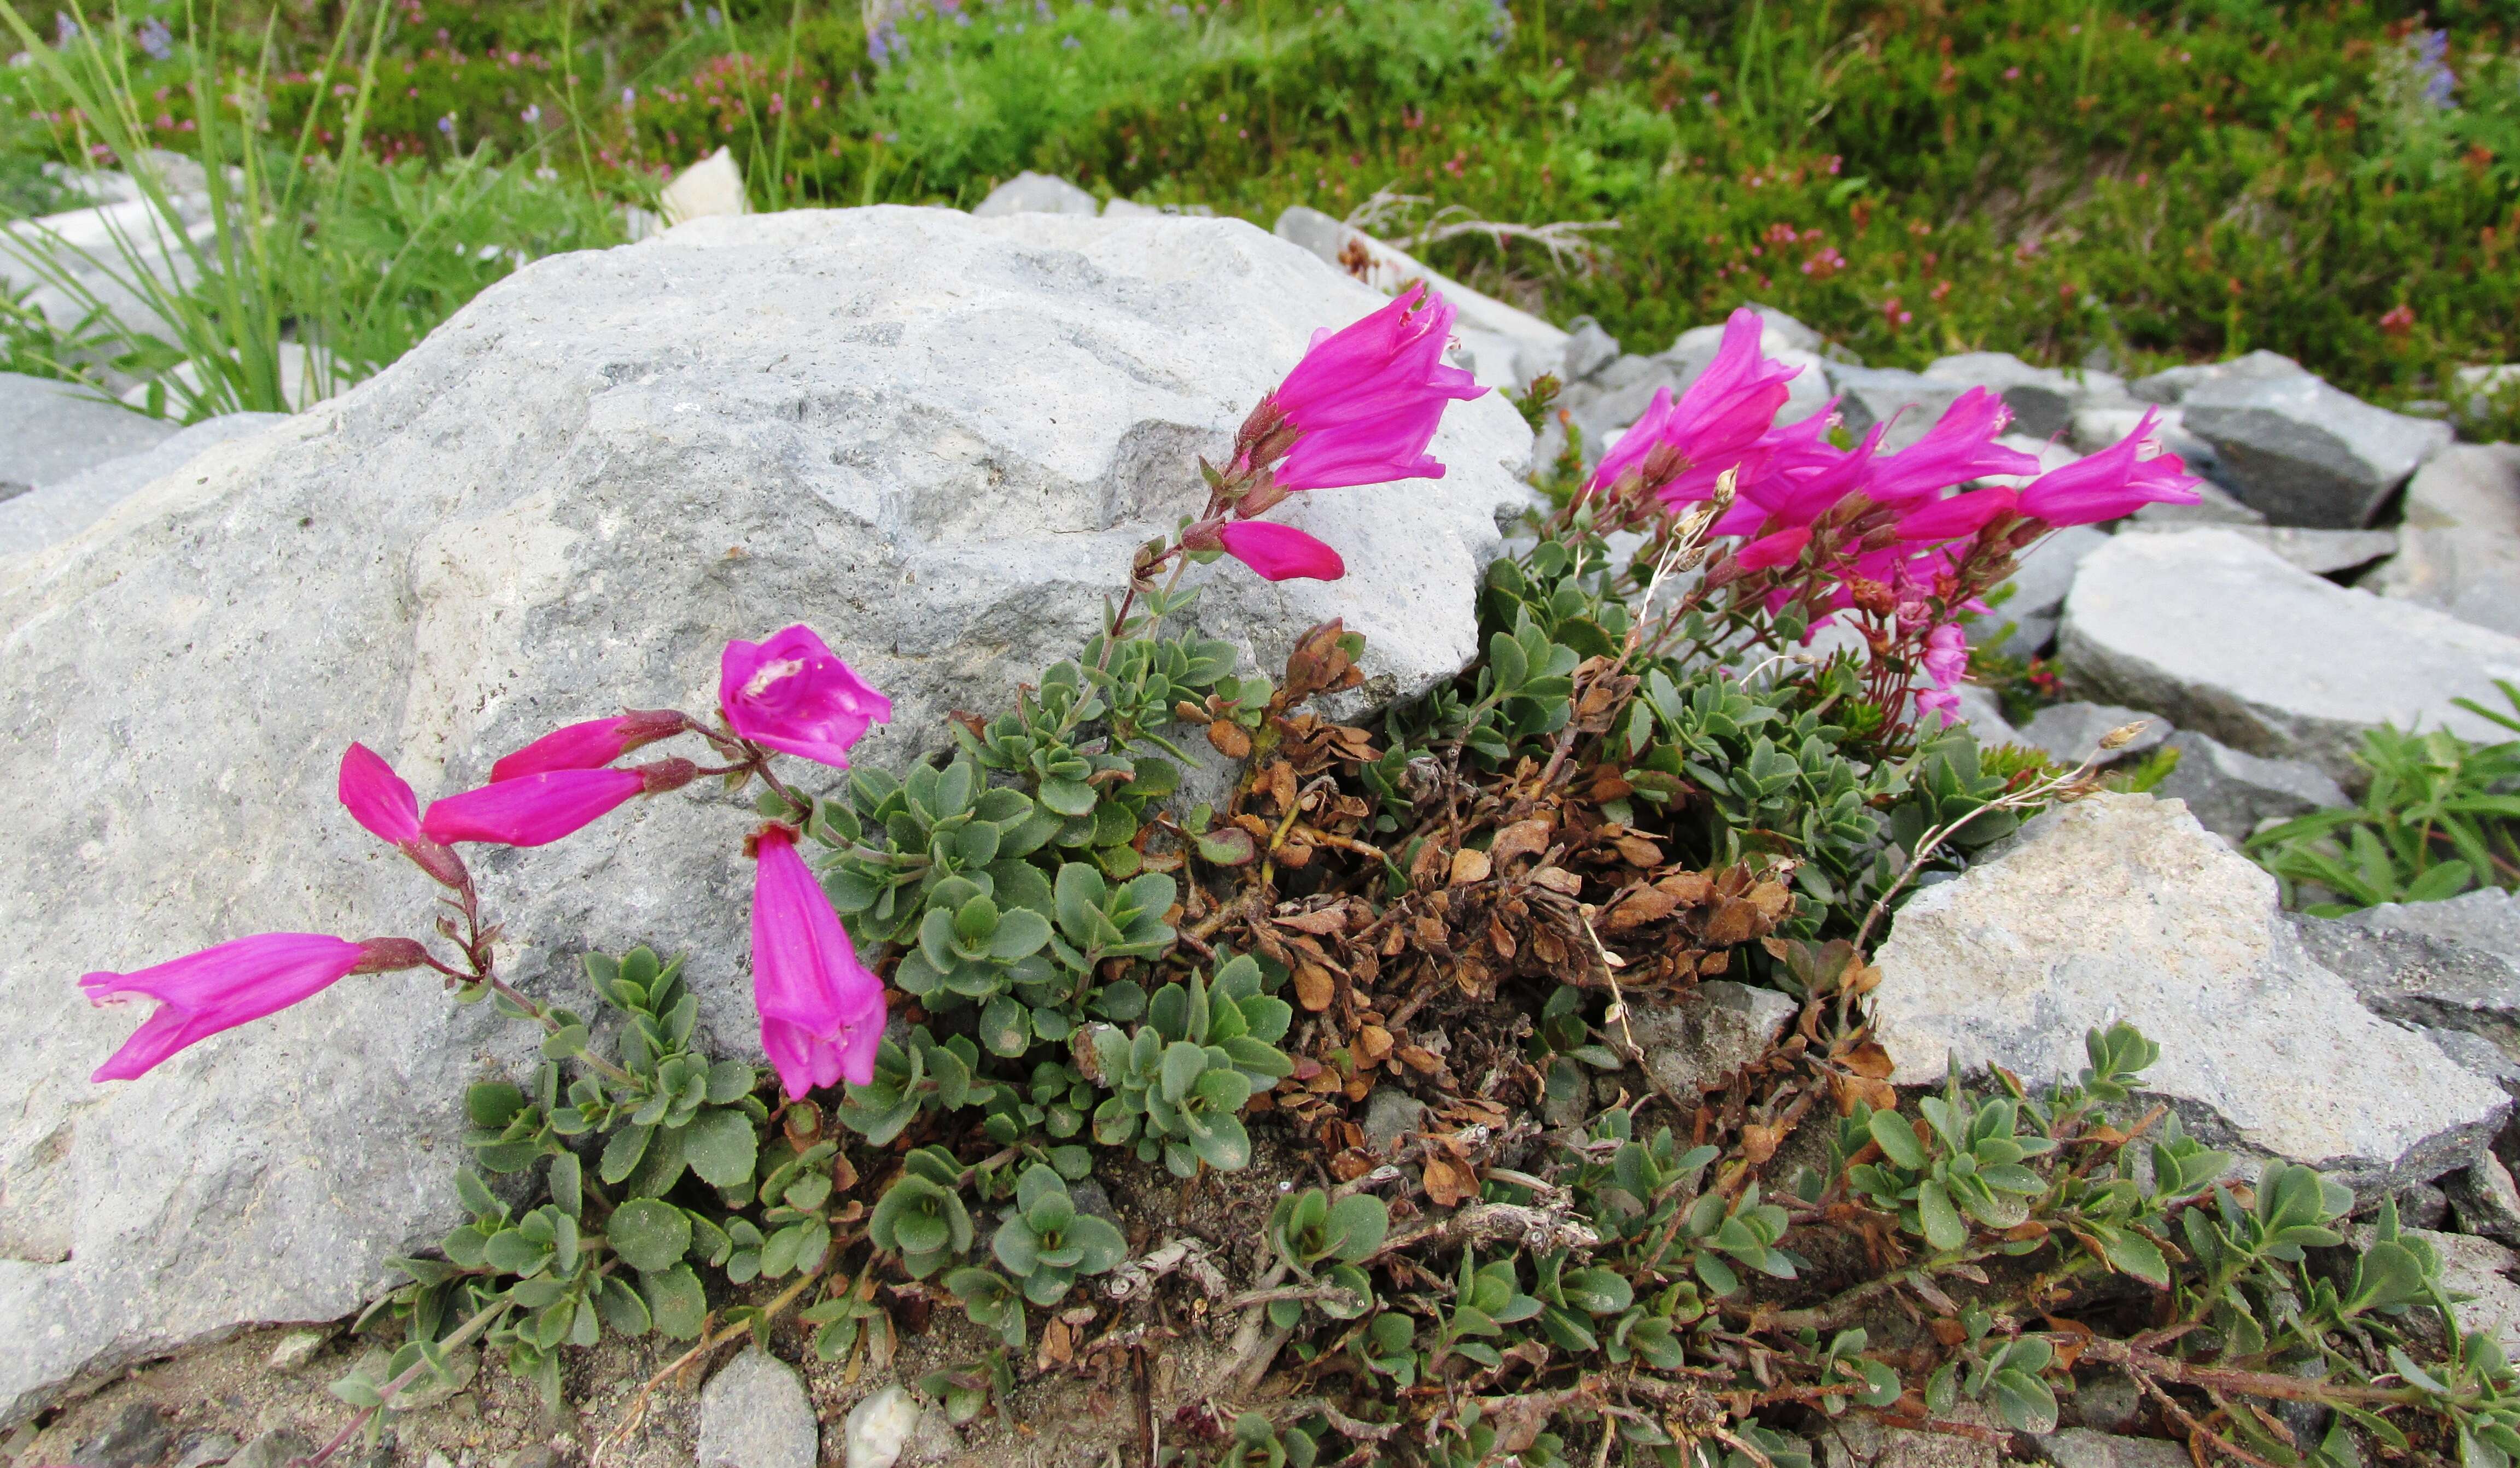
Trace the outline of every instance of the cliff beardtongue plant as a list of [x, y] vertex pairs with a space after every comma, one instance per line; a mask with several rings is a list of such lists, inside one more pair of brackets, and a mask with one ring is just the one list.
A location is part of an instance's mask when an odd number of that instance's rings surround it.
[[790, 1100], [845, 1080], [856, 1086], [871, 1085], [886, 1017], [882, 981], [861, 963], [824, 890], [795, 850], [797, 831], [774, 822], [748, 839], [756, 865], [752, 918], [754, 995], [764, 1047]]
[[102, 1005], [139, 998], [157, 1001], [158, 1008], [109, 1060], [91, 1075], [94, 1082], [136, 1079], [198, 1041], [294, 1004], [353, 973], [381, 972], [420, 966], [428, 960], [422, 946], [408, 939], [381, 939], [359, 944], [324, 935], [276, 933], [239, 939], [132, 973], [92, 972], [79, 981], [92, 1002]]

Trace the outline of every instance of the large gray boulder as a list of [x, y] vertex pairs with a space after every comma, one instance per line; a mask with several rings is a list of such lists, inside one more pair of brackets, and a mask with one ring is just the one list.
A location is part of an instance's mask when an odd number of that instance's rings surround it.
[[2287, 377], [2227, 377], [2207, 381], [2186, 393], [2181, 403], [2184, 427], [2213, 445], [2221, 461], [2220, 476], [2275, 524], [2339, 529], [2368, 525], [2382, 504], [2426, 459], [2450, 445], [2452, 432], [2446, 423], [2400, 415], [2369, 405], [2306, 373]]
[[86, 387], [60, 380], [0, 372], [0, 506], [40, 487], [72, 477], [101, 465], [150, 449], [175, 433], [179, 425], [99, 400]]
[[2004, 583], [2012, 589], [1988, 620], [1997, 624], [2011, 623], [2014, 629], [2000, 646], [2003, 652], [2025, 658], [2045, 650], [2055, 637], [2060, 612], [2082, 559], [2109, 541], [2108, 533], [2092, 526], [2071, 526], [2052, 531], [2020, 556], [2013, 575]]
[[2351, 789], [2367, 778], [2353, 759], [2363, 732], [2385, 722], [2408, 728], [2447, 728], [2466, 737], [2498, 742], [2510, 733], [2452, 702], [2461, 696], [2503, 707], [2496, 679], [2520, 679], [2520, 642], [2415, 604], [2342, 588], [2289, 564], [2272, 552], [2225, 530], [2199, 529], [2178, 534], [2120, 535], [2083, 560], [2066, 605], [2059, 645], [2068, 682], [2079, 696], [2150, 710], [2250, 754], [2310, 761]]
[[2044, 813], [1956, 879], [1924, 889], [1904, 908], [1877, 958], [1884, 980], [1872, 995], [1876, 1034], [1895, 1063], [1894, 1084], [1936, 1084], [1952, 1056], [1967, 1071], [2000, 1064], [2035, 1085], [2077, 1072], [2088, 1029], [2130, 1021], [2162, 1048], [2143, 1084], [2201, 1134], [2254, 1155], [2313, 1164], [2359, 1188], [2420, 1182], [2466, 1163], [2510, 1108], [2501, 1090], [2468, 1074], [2422, 1037], [2392, 1025], [2362, 1005], [2351, 984], [2311, 958], [2278, 909], [2274, 878], [2204, 830], [2179, 802], [2105, 792]]
[[117, 504], [155, 480], [180, 471], [207, 450], [287, 421], [287, 414], [233, 414], [211, 419], [178, 430], [147, 449], [111, 460], [15, 498], [0, 501], [0, 557], [26, 554], [63, 540], [104, 516]]
[[2520, 444], [2453, 445], [2426, 464], [2408, 485], [2398, 556], [2371, 580], [2373, 590], [2440, 609], [2463, 620], [2520, 637]]
[[[639, 245], [543, 260], [495, 286], [377, 379], [145, 489], [72, 540], [0, 566], [0, 715], [18, 750], [0, 813], [17, 850], [0, 890], [0, 1422], [22, 1417], [67, 1382], [254, 1321], [329, 1319], [353, 1310], [386, 1277], [381, 1261], [449, 1226], [463, 1085], [495, 1063], [493, 1017], [408, 974], [350, 980], [292, 1010], [204, 1043], [133, 1084], [88, 1084], [135, 1016], [87, 1008], [72, 982], [83, 969], [130, 969], [256, 930], [424, 934], [432, 907], [427, 884], [336, 807], [335, 762], [353, 738], [385, 754], [426, 799], [480, 782], [493, 759], [559, 724], [632, 706], [711, 709], [722, 644], [806, 621], [895, 700], [895, 718], [859, 751], [883, 766], [946, 745], [950, 711], [993, 709], [1086, 638], [1135, 546], [1199, 503], [1198, 454], [1221, 460], [1249, 407], [1300, 357], [1315, 328], [1341, 326], [1382, 305], [1381, 295], [1240, 221], [1007, 217], [891, 208], [699, 219]], [[1261, 583], [1230, 560], [1196, 570], [1199, 625], [1274, 669], [1302, 628], [1335, 615], [1366, 636], [1372, 696], [1406, 695], [1457, 671], [1475, 650], [1474, 597], [1530, 434], [1495, 395], [1452, 408], [1433, 446], [1448, 478], [1299, 495], [1289, 517], [1341, 548], [1346, 581]], [[474, 867], [507, 929], [503, 967], [523, 987], [583, 1002], [576, 955], [643, 943], [685, 954], [716, 1053], [751, 1053], [744, 806], [698, 785], [623, 809], [591, 832], [534, 851], [482, 850]], [[838, 777], [808, 765], [789, 772], [819, 790]]]

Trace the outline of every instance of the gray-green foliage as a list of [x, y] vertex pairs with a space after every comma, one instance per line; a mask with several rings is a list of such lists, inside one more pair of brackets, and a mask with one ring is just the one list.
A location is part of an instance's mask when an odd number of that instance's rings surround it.
[[1264, 1090], [1291, 1072], [1291, 1063], [1274, 1046], [1291, 1023], [1291, 1005], [1261, 991], [1262, 972], [1255, 958], [1240, 955], [1218, 967], [1213, 986], [1199, 975], [1162, 987], [1148, 1004], [1148, 1019], [1126, 1035], [1114, 1024], [1097, 1024], [1088, 1032], [1101, 1086], [1111, 1092], [1092, 1114], [1094, 1138], [1104, 1146], [1133, 1146], [1144, 1161], [1162, 1160], [1177, 1176], [1192, 1177], [1200, 1163], [1229, 1171], [1247, 1165], [1252, 1147], [1238, 1113], [1255, 1089]]
[[1020, 1349], [1025, 1337], [1023, 1302], [1047, 1309], [1060, 1304], [1079, 1277], [1107, 1273], [1126, 1258], [1126, 1240], [1111, 1223], [1079, 1210], [1064, 1179], [1048, 1165], [1034, 1164], [1021, 1175], [1014, 1200], [991, 1240], [991, 1252], [1003, 1272], [968, 1268], [949, 1272], [943, 1283], [963, 1304], [972, 1322], [999, 1332], [1009, 1347]]

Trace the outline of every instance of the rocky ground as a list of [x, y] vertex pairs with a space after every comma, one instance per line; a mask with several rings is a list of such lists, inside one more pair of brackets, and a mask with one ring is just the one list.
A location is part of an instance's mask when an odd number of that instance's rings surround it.
[[[509, 1040], [422, 985], [367, 980], [109, 1091], [84, 1079], [125, 1023], [77, 1001], [76, 968], [133, 966], [248, 926], [403, 931], [423, 898], [330, 812], [330, 761], [356, 737], [426, 788], [453, 787], [542, 728], [624, 702], [705, 706], [718, 642], [801, 618], [846, 648], [901, 711], [869, 756], [897, 764], [1078, 640], [1112, 567], [1196, 490], [1173, 467], [1217, 447], [1315, 327], [1362, 316], [1415, 262], [1325, 216], [1290, 210], [1274, 239], [1242, 224], [1106, 209], [1060, 182], [1026, 176], [969, 215], [895, 209], [700, 220], [626, 249], [544, 261], [490, 291], [381, 378], [297, 415], [220, 419], [177, 431], [28, 378], [0, 379], [0, 699], [22, 751], [0, 813], [22, 843], [0, 902], [13, 944], [0, 982], [17, 1018], [0, 1052], [0, 1419], [18, 1464], [274, 1468], [348, 1416], [322, 1388], [366, 1349], [339, 1328], [382, 1282], [384, 1257], [448, 1226], [461, 1086], [517, 1058]], [[2457, 442], [2451, 424], [2373, 409], [2270, 353], [2129, 380], [1969, 352], [1913, 374], [1870, 369], [1772, 312], [1769, 354], [1805, 366], [1787, 420], [1836, 397], [1849, 424], [1909, 442], [1961, 390], [1996, 387], [2016, 415], [2017, 446], [2054, 466], [2115, 439], [2157, 407], [2162, 437], [2214, 481], [2204, 503], [2061, 536], [2029, 560], [1998, 613], [2006, 652], [2057, 657], [2071, 697], [2013, 727], [1990, 696], [1968, 705], [1979, 737], [2078, 761], [2135, 717], [2155, 722], [2118, 760], [2181, 751], [2154, 796], [2104, 794], [2055, 810], [1906, 908], [1880, 956], [1877, 1026], [1904, 1085], [1962, 1066], [2070, 1074], [2089, 1027], [2131, 1018], [2164, 1046], [2152, 1090], [2217, 1146], [2319, 1166], [2436, 1231], [2486, 1321], [2520, 1350], [2520, 1204], [2508, 1120], [2520, 1084], [2520, 906], [2500, 891], [2323, 920], [2281, 912], [2273, 879], [2234, 849], [2253, 830], [2356, 794], [2361, 734], [2383, 723], [2501, 735], [2459, 704], [2520, 678], [2520, 446]], [[1263, 668], [1325, 616], [1367, 634], [1377, 700], [1424, 691], [1474, 655], [1473, 588], [1570, 433], [1595, 458], [1662, 387], [1684, 389], [1713, 355], [1713, 327], [1646, 355], [1452, 288], [1469, 363], [1499, 386], [1557, 375], [1563, 411], [1536, 441], [1497, 396], [1447, 421], [1444, 479], [1318, 498], [1294, 518], [1344, 548], [1355, 574], [1333, 587], [1218, 582], [1202, 614]], [[716, 1354], [633, 1407], [636, 1385], [675, 1353], [611, 1345], [576, 1364], [557, 1413], [494, 1363], [408, 1413], [359, 1462], [518, 1468], [560, 1459], [641, 1465], [1101, 1461], [1123, 1428], [1094, 1391], [1039, 1401], [1027, 1435], [956, 1430], [893, 1387], [962, 1349], [942, 1315], [884, 1373]], [[705, 1034], [736, 1054], [747, 1038], [734, 809], [697, 800], [642, 809], [607, 847], [512, 853], [494, 874], [527, 989], [557, 993], [574, 952], [648, 942], [692, 953]], [[1717, 1087], [1769, 1045], [1792, 1007], [1769, 991], [1718, 983], [1639, 1020], [1659, 1085]], [[1117, 1201], [1126, 1222], [1248, 1245], [1261, 1200], [1201, 1199], [1165, 1184]], [[2154, 1464], [2099, 1385], [2044, 1450], [2055, 1464]], [[1848, 1430], [1831, 1460], [1926, 1464], [1977, 1451]], [[1196, 1348], [1158, 1369], [1200, 1376]]]

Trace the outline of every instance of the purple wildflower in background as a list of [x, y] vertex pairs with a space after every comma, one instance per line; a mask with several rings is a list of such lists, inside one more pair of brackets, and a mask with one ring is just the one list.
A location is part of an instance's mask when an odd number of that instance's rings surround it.
[[77, 36], [77, 27], [68, 13], [57, 12], [56, 26], [57, 48], [66, 49], [73, 43]]
[[454, 114], [450, 112], [441, 116], [436, 123], [437, 130], [443, 135], [451, 138], [455, 135], [456, 124]]
[[162, 61], [170, 59], [173, 53], [172, 31], [162, 21], [153, 18], [141, 25], [136, 35], [137, 42], [143, 51], [154, 60]]
[[2447, 62], [2448, 34], [2446, 30], [2436, 29], [2421, 33], [2416, 39], [2416, 57], [2426, 70], [2422, 94], [2426, 102], [2437, 109], [2452, 109], [2456, 105], [2451, 100], [2457, 83], [2456, 75]]

